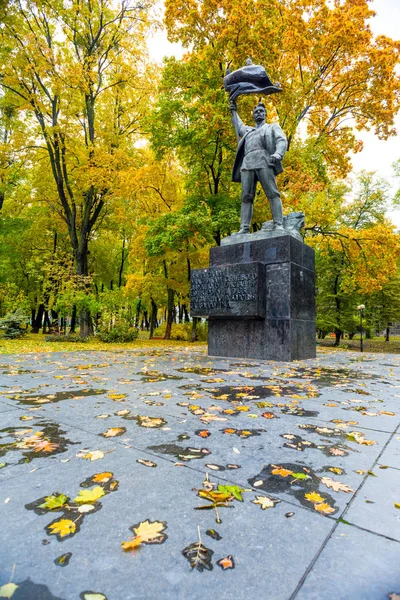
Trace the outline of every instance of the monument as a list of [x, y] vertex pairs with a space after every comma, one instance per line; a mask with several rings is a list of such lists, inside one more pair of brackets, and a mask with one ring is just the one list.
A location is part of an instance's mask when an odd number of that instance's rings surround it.
[[[223, 239], [220, 247], [210, 248], [210, 268], [191, 271], [191, 316], [209, 317], [208, 352], [211, 356], [266, 359], [286, 361], [315, 358], [315, 262], [313, 249], [304, 243], [300, 231], [304, 224], [304, 214], [298, 212], [284, 216], [276, 178], [283, 170], [282, 162], [287, 148], [286, 136], [278, 124], [266, 124], [266, 106], [260, 101], [253, 110], [255, 127], [245, 126], [238, 114], [236, 101], [239, 96], [245, 94], [267, 95], [283, 91], [279, 84], [273, 84], [262, 66], [253, 64], [249, 59], [246, 66], [224, 76], [224, 87], [229, 93], [231, 117], [238, 141], [238, 146], [232, 176], [233, 182], [240, 182], [242, 187], [241, 222], [239, 231]], [[262, 187], [270, 203], [272, 220], [263, 224], [260, 231], [250, 233], [254, 199], [258, 181]]]

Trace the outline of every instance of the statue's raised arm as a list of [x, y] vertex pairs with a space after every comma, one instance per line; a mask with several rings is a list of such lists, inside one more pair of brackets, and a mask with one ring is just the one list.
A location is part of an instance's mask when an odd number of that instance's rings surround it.
[[242, 121], [237, 111], [237, 105], [235, 100], [230, 100], [229, 108], [231, 113], [231, 119], [236, 135], [238, 141], [244, 136], [247, 131], [246, 127]]

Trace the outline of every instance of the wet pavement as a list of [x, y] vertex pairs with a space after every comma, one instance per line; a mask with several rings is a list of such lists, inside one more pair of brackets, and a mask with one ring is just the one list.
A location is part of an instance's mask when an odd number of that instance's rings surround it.
[[2, 526], [0, 553], [0, 598], [19, 600], [199, 600], [207, 597], [320, 600], [383, 600], [400, 591], [400, 356], [350, 353], [323, 353], [314, 360], [284, 363], [231, 359], [209, 359], [202, 348], [190, 348], [111, 353], [82, 352], [2, 356], [0, 360], [0, 518]]

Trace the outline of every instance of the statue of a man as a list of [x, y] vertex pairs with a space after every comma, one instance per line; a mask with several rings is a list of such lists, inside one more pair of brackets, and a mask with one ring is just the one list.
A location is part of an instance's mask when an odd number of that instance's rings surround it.
[[232, 176], [233, 182], [241, 182], [242, 188], [241, 226], [237, 234], [249, 233], [253, 211], [253, 204], [255, 196], [257, 181], [259, 181], [270, 203], [275, 231], [284, 231], [283, 224], [282, 204], [276, 181], [276, 175], [284, 171], [281, 163], [287, 148], [287, 140], [282, 130], [278, 124], [266, 124], [266, 111], [264, 103], [258, 103], [253, 112], [255, 127], [245, 126], [238, 115], [236, 102], [231, 100], [230, 105], [231, 116], [237, 137], [239, 141]]

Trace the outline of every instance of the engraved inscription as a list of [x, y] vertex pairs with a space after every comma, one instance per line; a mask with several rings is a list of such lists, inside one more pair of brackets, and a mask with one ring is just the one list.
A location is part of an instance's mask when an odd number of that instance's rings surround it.
[[260, 275], [258, 262], [244, 265], [235, 265], [224, 267], [215, 267], [208, 269], [192, 271], [191, 294], [191, 310], [192, 314], [203, 316], [209, 315], [218, 316], [260, 316]]

